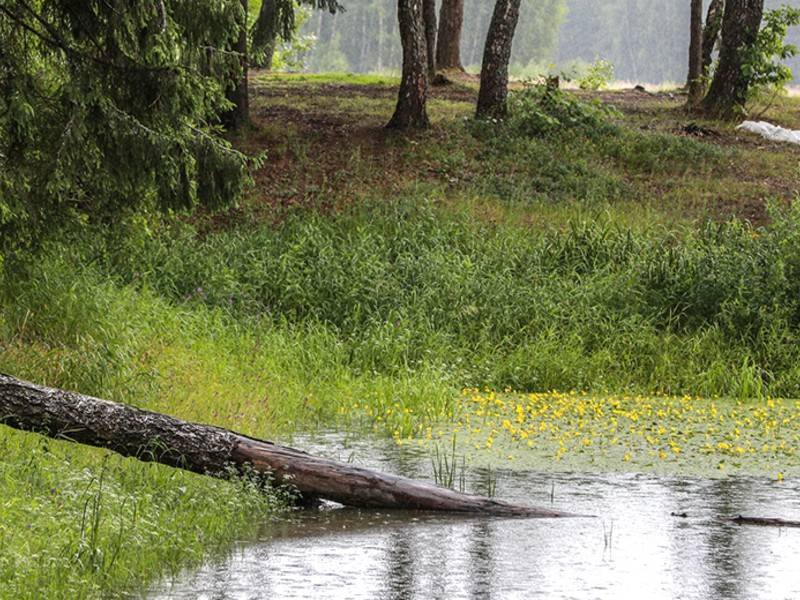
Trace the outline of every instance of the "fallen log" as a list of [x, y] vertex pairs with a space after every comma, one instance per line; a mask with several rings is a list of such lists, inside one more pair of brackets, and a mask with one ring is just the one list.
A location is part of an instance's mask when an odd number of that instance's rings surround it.
[[776, 518], [753, 517], [740, 515], [735, 518], [731, 519], [732, 522], [741, 525], [765, 526], [770, 527], [783, 527], [800, 528], [800, 521], [793, 521]]
[[513, 504], [485, 497], [463, 494], [437, 486], [310, 455], [299, 450], [242, 435], [222, 428], [183, 421], [166, 415], [141, 410], [131, 406], [38, 385], [0, 374], [0, 423], [17, 429], [39, 433], [50, 437], [108, 449], [122, 455], [220, 478], [252, 473], [268, 476], [277, 484], [293, 486], [302, 496], [329, 500], [353, 507], [445, 511], [503, 516], [550, 518], [580, 516], [552, 510]]

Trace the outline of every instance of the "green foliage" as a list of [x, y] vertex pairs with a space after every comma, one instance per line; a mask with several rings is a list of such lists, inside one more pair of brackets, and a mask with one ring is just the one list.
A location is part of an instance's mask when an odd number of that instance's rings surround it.
[[112, 221], [128, 211], [183, 209], [202, 203], [211, 207], [229, 204], [239, 196], [245, 179], [246, 158], [222, 139], [215, 124], [218, 114], [230, 106], [224, 96], [227, 83], [240, 75], [239, 57], [227, 51], [236, 35], [242, 5], [234, 2], [167, 0], [162, 3], [125, 3], [123, 7], [100, 1], [87, 2], [7, 0], [0, 11], [0, 36], [3, 42], [0, 54], [0, 233], [3, 245], [33, 240], [67, 222], [86, 219]]
[[577, 79], [580, 89], [595, 91], [606, 89], [614, 77], [614, 68], [613, 64], [606, 60], [598, 58], [595, 62], [588, 66], [584, 74]]
[[614, 129], [607, 118], [617, 113], [610, 107], [597, 101], [585, 102], [580, 100], [574, 95], [545, 84], [529, 84], [519, 91], [512, 92], [509, 97], [509, 110], [510, 116], [507, 122], [509, 129], [517, 134], [531, 136], [548, 136], [578, 129], [586, 134], [598, 134], [609, 133]]
[[800, 9], [787, 6], [783, 6], [777, 9], [765, 12], [763, 24], [753, 45], [745, 49], [741, 74], [749, 81], [751, 99], [764, 95], [765, 91], [774, 93], [783, 91], [785, 87], [793, 78], [792, 70], [782, 62], [798, 55], [798, 49], [795, 45], [786, 43], [786, 38], [790, 27], [800, 25]]

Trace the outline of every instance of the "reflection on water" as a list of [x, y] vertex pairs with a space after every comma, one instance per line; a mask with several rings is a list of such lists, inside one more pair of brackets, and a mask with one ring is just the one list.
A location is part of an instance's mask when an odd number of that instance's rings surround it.
[[[800, 520], [800, 481], [777, 484], [765, 479], [698, 480], [639, 475], [542, 474], [508, 471], [498, 474], [497, 495], [508, 500], [549, 505], [552, 493], [557, 508], [599, 515], [597, 519], [545, 521], [343, 509], [297, 513], [286, 519], [265, 524], [257, 541], [240, 544], [232, 554], [151, 590], [147, 598], [203, 598], [208, 599], [303, 598], [396, 599], [421, 598], [573, 598], [800, 599], [800, 530], [735, 526], [724, 519], [740, 514], [765, 515]], [[353, 455], [364, 464], [416, 477], [430, 477], [428, 457], [374, 442], [348, 447], [339, 459]], [[295, 442], [320, 454], [347, 444], [341, 439], [333, 438]], [[487, 474], [483, 471], [470, 473], [470, 489], [485, 489]], [[669, 516], [686, 512], [688, 519]]]

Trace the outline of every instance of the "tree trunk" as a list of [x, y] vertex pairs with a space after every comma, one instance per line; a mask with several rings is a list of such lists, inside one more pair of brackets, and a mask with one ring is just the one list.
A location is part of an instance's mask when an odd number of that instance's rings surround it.
[[464, 14], [464, 0], [442, 0], [439, 18], [438, 38], [436, 52], [436, 64], [438, 69], [446, 70], [451, 69], [464, 70], [461, 59], [461, 42]]
[[691, 0], [690, 46], [689, 53], [689, 68], [687, 81], [688, 95], [688, 103], [689, 107], [694, 107], [701, 103], [705, 85], [702, 71], [703, 51], [703, 0]]
[[427, 128], [429, 124], [426, 108], [428, 89], [427, 47], [422, 6], [422, 0], [398, 0], [398, 15], [403, 57], [402, 77], [396, 110], [387, 127], [399, 129], [416, 128]]
[[252, 39], [253, 49], [253, 54], [260, 54], [258, 62], [256, 66], [270, 70], [272, 67], [278, 34], [278, 13], [276, 0], [263, 0], [258, 17], [254, 26]]
[[436, 57], [437, 24], [436, 7], [436, 0], [423, 0], [423, 12], [425, 24], [425, 28], [427, 55], [428, 74], [429, 82], [435, 77], [437, 68]]
[[705, 77], [709, 76], [713, 58], [713, 53], [720, 37], [725, 6], [725, 0], [711, 0], [707, 14], [703, 35], [702, 47], [703, 57], [702, 63], [703, 73]]
[[763, 16], [764, 0], [727, 0], [722, 27], [722, 38], [719, 64], [710, 88], [703, 104], [704, 109], [708, 115], [722, 119], [732, 119], [738, 117], [744, 110], [746, 104], [749, 83], [742, 71], [744, 51], [755, 42]]
[[249, 124], [249, 113], [248, 49], [247, 15], [248, 7], [248, 0], [241, 0], [242, 8], [238, 38], [233, 50], [240, 56], [240, 72], [239, 79], [228, 91], [226, 95], [229, 101], [233, 103], [233, 108], [222, 116], [222, 121], [225, 127], [230, 130], [239, 130]]
[[431, 510], [542, 518], [578, 516], [551, 510], [510, 504], [488, 498], [457, 493], [452, 490], [309, 455], [301, 451], [245, 436], [220, 428], [187, 422], [171, 417], [100, 399], [40, 386], [0, 374], [0, 423], [18, 429], [40, 433], [51, 437], [108, 449], [125, 456], [162, 464], [220, 478], [253, 473], [270, 477], [277, 484], [294, 486], [303, 496], [327, 499], [351, 506], [367, 508]]
[[503, 118], [507, 115], [508, 71], [513, 39], [518, 20], [521, 0], [497, 0], [488, 33], [484, 53], [481, 74], [481, 79], [477, 109], [477, 118]]

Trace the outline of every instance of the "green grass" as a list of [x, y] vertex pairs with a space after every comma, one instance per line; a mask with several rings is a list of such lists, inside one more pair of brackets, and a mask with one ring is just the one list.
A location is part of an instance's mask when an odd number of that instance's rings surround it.
[[176, 574], [187, 565], [197, 564], [210, 553], [222, 552], [238, 536], [248, 537], [256, 521], [273, 514], [279, 504], [251, 486], [213, 481], [168, 469], [73, 447], [65, 442], [48, 441], [29, 435], [4, 431], [0, 439], [0, 493], [0, 597], [12, 599], [110, 597], [119, 595], [144, 579], [160, 573]]
[[[432, 100], [433, 131], [408, 137], [387, 134], [377, 128], [391, 115], [395, 80], [371, 76], [258, 76], [254, 87], [279, 93], [254, 99], [254, 109], [295, 109], [293, 124], [260, 121], [238, 143], [253, 150], [269, 148], [269, 158], [250, 196], [230, 213], [129, 219], [110, 228], [84, 227], [27, 255], [8, 256], [0, 272], [0, 371], [261, 437], [281, 437], [299, 429], [342, 427], [412, 438], [444, 423], [467, 427], [461, 388], [474, 387], [536, 392], [580, 390], [600, 399], [615, 394], [719, 396], [747, 404], [768, 396], [800, 397], [800, 212], [776, 207], [770, 217], [762, 210], [768, 196], [784, 202], [797, 177], [794, 151], [710, 143], [675, 134], [681, 115], [664, 99], [545, 133], [522, 126], [530, 114], [504, 125], [464, 122], [473, 109], [458, 87]], [[0, 597], [114, 597], [225, 548], [283, 506], [279, 498], [261, 495], [245, 482], [221, 482], [1, 428], [0, 441]], [[752, 205], [760, 210], [756, 226], [726, 217]], [[364, 95], [335, 92], [349, 84], [364, 87]], [[498, 424], [516, 413], [496, 413]]]

